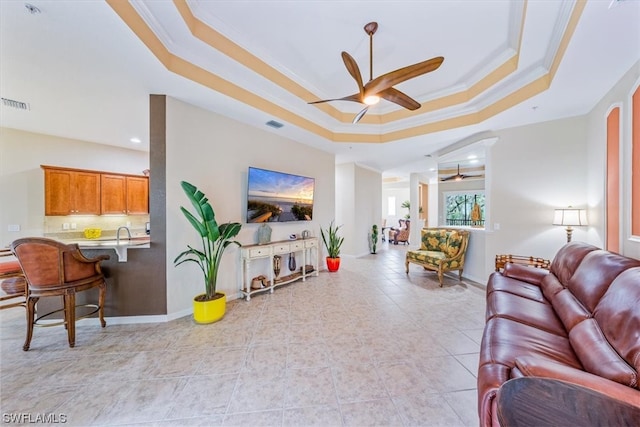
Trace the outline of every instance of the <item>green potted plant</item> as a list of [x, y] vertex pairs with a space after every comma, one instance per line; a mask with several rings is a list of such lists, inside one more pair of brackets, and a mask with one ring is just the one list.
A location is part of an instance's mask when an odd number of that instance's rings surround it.
[[369, 235], [369, 242], [370, 250], [371, 254], [376, 254], [378, 238], [378, 227], [375, 223], [372, 227], [372, 231]]
[[340, 248], [345, 238], [337, 236], [338, 231], [341, 226], [335, 226], [333, 220], [327, 230], [320, 229], [323, 241], [328, 253], [326, 261], [329, 272], [334, 272], [338, 270], [340, 265]]
[[242, 246], [239, 242], [232, 240], [239, 232], [241, 228], [241, 223], [226, 223], [218, 225], [215, 218], [215, 214], [206, 196], [193, 185], [183, 180], [181, 186], [184, 192], [191, 202], [195, 210], [195, 215], [181, 206], [181, 210], [200, 237], [202, 242], [202, 249], [197, 249], [187, 244], [188, 249], [179, 254], [174, 261], [175, 266], [188, 262], [194, 262], [199, 266], [203, 274], [205, 289], [205, 293], [194, 297], [194, 320], [198, 323], [212, 323], [222, 318], [226, 310], [226, 294], [216, 291], [218, 273], [224, 251], [231, 244]]

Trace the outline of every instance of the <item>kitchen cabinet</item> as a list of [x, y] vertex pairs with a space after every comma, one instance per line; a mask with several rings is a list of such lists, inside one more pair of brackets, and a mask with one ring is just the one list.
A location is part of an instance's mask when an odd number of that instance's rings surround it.
[[102, 214], [125, 214], [129, 215], [142, 214], [148, 214], [149, 210], [148, 178], [139, 176], [131, 176], [115, 174], [107, 174], [103, 173], [101, 176], [101, 210]]
[[105, 172], [70, 169], [48, 166], [41, 166], [45, 172], [45, 216], [86, 215], [115, 214], [126, 215], [149, 214], [149, 177]]
[[148, 177], [132, 176], [126, 176], [127, 202], [127, 206], [128, 214], [149, 214], [149, 181]]
[[100, 174], [92, 171], [71, 170], [45, 167], [43, 167], [45, 174], [45, 215], [50, 216], [60, 216], [77, 214], [92, 215], [100, 215]]

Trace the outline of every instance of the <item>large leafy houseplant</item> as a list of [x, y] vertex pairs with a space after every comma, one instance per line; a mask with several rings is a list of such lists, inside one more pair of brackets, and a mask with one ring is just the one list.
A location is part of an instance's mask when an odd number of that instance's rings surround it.
[[206, 196], [192, 184], [182, 180], [181, 185], [195, 210], [195, 215], [181, 206], [181, 210], [202, 240], [202, 249], [197, 249], [189, 245], [188, 249], [179, 254], [174, 261], [175, 266], [188, 262], [195, 262], [201, 269], [204, 277], [205, 293], [201, 298], [205, 302], [216, 298], [217, 277], [223, 253], [230, 244], [241, 246], [239, 242], [232, 240], [239, 232], [241, 228], [241, 223], [226, 223], [218, 225], [215, 218], [215, 214]]
[[327, 266], [330, 272], [337, 271], [340, 263], [340, 248], [345, 238], [338, 235], [338, 231], [341, 226], [335, 226], [333, 220], [327, 230], [320, 229], [323, 241], [328, 253], [327, 260]]

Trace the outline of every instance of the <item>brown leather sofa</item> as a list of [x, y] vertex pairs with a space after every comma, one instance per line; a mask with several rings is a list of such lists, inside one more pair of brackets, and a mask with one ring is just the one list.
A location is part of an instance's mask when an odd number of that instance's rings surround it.
[[510, 263], [505, 264], [503, 272], [494, 272], [489, 278], [486, 292], [486, 321], [480, 352], [478, 374], [478, 408], [481, 426], [499, 425], [496, 408], [496, 394], [501, 385], [512, 378], [527, 377], [548, 377], [580, 385], [640, 408], [639, 372], [640, 368], [640, 261], [602, 250], [582, 242], [571, 242], [559, 250], [548, 270]]

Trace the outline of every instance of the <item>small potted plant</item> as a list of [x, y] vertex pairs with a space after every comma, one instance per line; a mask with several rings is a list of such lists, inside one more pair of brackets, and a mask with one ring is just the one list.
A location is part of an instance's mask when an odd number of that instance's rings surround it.
[[333, 220], [327, 230], [320, 229], [323, 241], [328, 253], [326, 261], [329, 272], [334, 272], [338, 270], [340, 265], [340, 248], [345, 238], [337, 236], [338, 231], [341, 226], [335, 226]]
[[181, 181], [182, 188], [194, 207], [196, 216], [181, 206], [182, 212], [201, 238], [202, 242], [202, 249], [197, 249], [189, 245], [188, 249], [179, 254], [174, 261], [175, 266], [188, 262], [194, 262], [199, 266], [203, 274], [205, 289], [205, 293], [194, 297], [194, 322], [199, 323], [211, 323], [221, 319], [224, 315], [226, 310], [226, 294], [216, 291], [218, 273], [224, 251], [231, 244], [242, 246], [239, 242], [232, 240], [239, 232], [241, 228], [241, 223], [226, 223], [218, 225], [215, 218], [215, 214], [206, 196], [193, 185], [185, 181]]
[[376, 254], [378, 238], [378, 226], [374, 224], [372, 227], [372, 231], [369, 235], [369, 242], [370, 250], [371, 254]]

